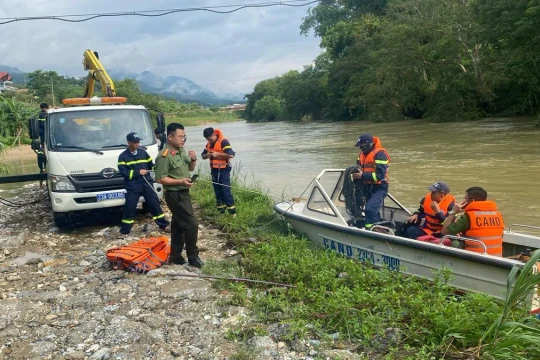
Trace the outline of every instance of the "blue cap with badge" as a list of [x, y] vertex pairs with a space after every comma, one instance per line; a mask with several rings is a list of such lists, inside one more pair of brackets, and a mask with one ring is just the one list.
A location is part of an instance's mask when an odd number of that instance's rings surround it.
[[141, 141], [139, 140], [144, 140], [138, 136], [137, 133], [133, 132], [130, 132], [126, 137], [127, 141], [129, 142], [133, 142], [137, 143]]
[[450, 189], [448, 185], [444, 182], [437, 182], [431, 186], [428, 187], [428, 189], [432, 192], [440, 192], [445, 195], [449, 194], [450, 193]]

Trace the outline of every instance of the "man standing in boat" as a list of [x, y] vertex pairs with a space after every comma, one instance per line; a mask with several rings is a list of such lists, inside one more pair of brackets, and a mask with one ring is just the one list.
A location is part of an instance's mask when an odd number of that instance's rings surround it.
[[366, 195], [365, 214], [365, 228], [369, 229], [373, 224], [381, 221], [379, 211], [383, 203], [384, 198], [388, 195], [388, 170], [390, 161], [390, 157], [388, 153], [382, 146], [378, 137], [374, 137], [370, 134], [362, 134], [355, 145], [356, 147], [360, 148], [360, 152], [357, 163], [359, 167], [358, 171], [352, 175], [353, 179], [362, 181], [363, 190]]
[[[482, 253], [486, 250], [489, 255], [502, 257], [503, 244], [504, 224], [501, 213], [498, 211], [496, 203], [487, 199], [487, 192], [480, 187], [472, 187], [467, 190], [462, 203], [454, 205], [443, 227], [438, 236], [445, 235], [456, 235], [462, 232], [464, 237], [476, 240], [477, 241], [469, 241], [465, 240], [465, 250]], [[455, 216], [463, 211], [465, 213], [454, 223]]]
[[[428, 187], [429, 192], [420, 202], [420, 206], [406, 222], [410, 224], [406, 231], [406, 236], [412, 239], [416, 239], [422, 236], [429, 235], [442, 230], [443, 224], [447, 217], [449, 212], [453, 209], [455, 202], [454, 196], [450, 194], [450, 188], [445, 182], [438, 182]], [[418, 224], [423, 220], [423, 224], [419, 225]]]

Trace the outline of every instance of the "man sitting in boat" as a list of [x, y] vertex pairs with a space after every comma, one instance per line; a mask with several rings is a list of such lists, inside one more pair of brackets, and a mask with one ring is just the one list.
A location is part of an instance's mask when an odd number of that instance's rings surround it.
[[[504, 229], [504, 223], [501, 213], [498, 211], [496, 203], [487, 199], [487, 192], [480, 187], [472, 187], [465, 191], [467, 192], [461, 204], [455, 204], [443, 226], [440, 235], [454, 235], [462, 233], [465, 238], [474, 239], [478, 241], [464, 241], [465, 246], [465, 250], [481, 253], [484, 252], [484, 245], [489, 255], [502, 257], [502, 249]], [[456, 214], [463, 212], [465, 213], [455, 223], [454, 221]]]
[[406, 222], [410, 224], [406, 231], [406, 236], [412, 239], [416, 239], [422, 236], [429, 235], [441, 231], [448, 214], [453, 208], [455, 204], [455, 200], [454, 196], [450, 194], [450, 187], [444, 182], [438, 182], [428, 187], [429, 192], [420, 202], [420, 206]]
[[360, 170], [352, 175], [353, 179], [358, 180], [362, 180], [366, 196], [365, 213], [365, 228], [368, 229], [375, 223], [381, 221], [379, 212], [384, 200], [388, 193], [388, 169], [390, 161], [390, 157], [386, 150], [381, 145], [380, 139], [369, 134], [362, 134], [359, 138], [355, 146], [360, 148], [361, 151], [358, 158], [357, 164]]

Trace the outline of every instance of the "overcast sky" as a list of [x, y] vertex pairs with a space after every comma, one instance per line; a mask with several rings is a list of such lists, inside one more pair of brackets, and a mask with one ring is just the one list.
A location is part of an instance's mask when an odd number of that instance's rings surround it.
[[[101, 61], [107, 69], [123, 69], [138, 73], [147, 70], [162, 76], [176, 75], [186, 77], [214, 92], [230, 91], [249, 92], [260, 79], [217, 85], [205, 85], [216, 83], [281, 73], [307, 65], [320, 53], [319, 39], [300, 35], [299, 26], [309, 7], [296, 8], [278, 6], [269, 8], [247, 9], [225, 15], [202, 12], [179, 13], [155, 18], [130, 17], [114, 18], [101, 18], [82, 23], [68, 23], [47, 20], [12, 23], [0, 26], [2, 37], [0, 44], [0, 64], [14, 66], [24, 71], [39, 69], [54, 70], [64, 75], [85, 76], [81, 61], [84, 50], [89, 48], [99, 53]], [[263, 0], [156, 0], [152, 1], [134, 0], [1, 0], [0, 17], [14, 17], [131, 11], [255, 3]]]

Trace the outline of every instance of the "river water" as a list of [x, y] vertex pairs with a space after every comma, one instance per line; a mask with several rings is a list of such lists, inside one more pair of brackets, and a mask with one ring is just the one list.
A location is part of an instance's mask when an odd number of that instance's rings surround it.
[[[358, 154], [354, 144], [359, 134], [367, 132], [379, 137], [391, 156], [390, 177], [390, 193], [411, 210], [417, 207], [420, 199], [428, 192], [427, 187], [437, 181], [447, 181], [454, 196], [461, 199], [465, 189], [474, 186], [482, 186], [488, 193], [488, 197], [497, 202], [504, 215], [506, 225], [520, 223], [540, 226], [540, 130], [535, 129], [531, 119], [490, 119], [473, 122], [451, 123], [428, 123], [424, 121], [411, 121], [394, 123], [338, 122], [321, 122], [299, 123], [286, 122], [253, 124], [244, 122], [226, 123], [218, 126], [229, 140], [237, 155], [233, 161], [235, 168], [245, 182], [259, 181], [272, 195], [289, 198], [300, 195], [313, 178], [324, 168], [344, 168], [355, 164]], [[187, 140], [186, 148], [201, 153], [206, 142], [202, 135], [205, 126], [186, 127]], [[34, 158], [13, 164], [17, 173], [33, 172], [37, 167]], [[200, 159], [198, 167], [207, 168], [208, 164]]]

